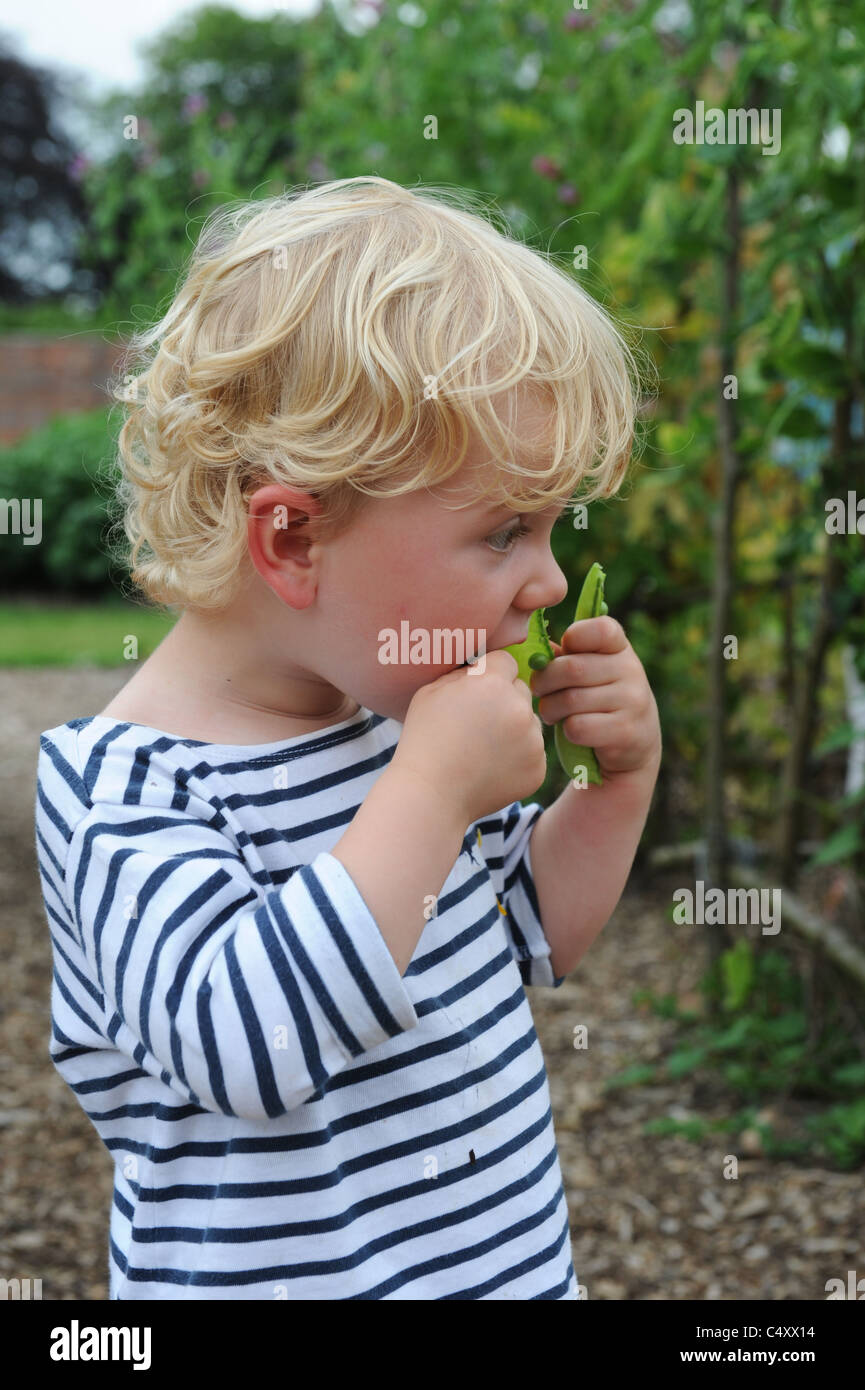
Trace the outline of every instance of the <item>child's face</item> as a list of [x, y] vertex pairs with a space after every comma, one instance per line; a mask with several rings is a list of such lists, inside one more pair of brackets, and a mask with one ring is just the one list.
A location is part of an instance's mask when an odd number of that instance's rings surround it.
[[[457, 511], [452, 504], [477, 496], [479, 451], [472, 448], [461, 471], [435, 492], [421, 491], [394, 498], [372, 500], [343, 535], [310, 550], [310, 560], [316, 564], [316, 599], [322, 639], [311, 663], [315, 671], [372, 711], [403, 721], [413, 693], [461, 664], [463, 658], [453, 646], [451, 660], [433, 665], [435, 629], [463, 632], [466, 659], [478, 651], [493, 651], [524, 640], [531, 611], [560, 603], [567, 593], [567, 581], [552, 554], [549, 543], [552, 526], [566, 504], [562, 500], [541, 512], [518, 514], [508, 508], [477, 501]], [[416, 632], [428, 633], [430, 662], [411, 665], [407, 659]], [[520, 431], [543, 428], [544, 411], [525, 405], [514, 425]], [[398, 665], [385, 662], [385, 629], [396, 632]], [[402, 622], [407, 622], [408, 642], [400, 641]], [[529, 529], [525, 536], [516, 536], [521, 523]]]

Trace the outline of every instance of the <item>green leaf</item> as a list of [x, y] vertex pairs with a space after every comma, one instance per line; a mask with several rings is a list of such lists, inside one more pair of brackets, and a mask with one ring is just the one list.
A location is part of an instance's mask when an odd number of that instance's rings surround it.
[[674, 1052], [667, 1060], [667, 1071], [670, 1077], [682, 1076], [694, 1071], [705, 1061], [707, 1054], [707, 1048], [697, 1046], [692, 1048], [685, 1047]]
[[815, 755], [820, 755], [831, 752], [851, 744], [863, 735], [861, 730], [857, 730], [855, 726], [849, 723], [845, 723], [827, 735], [814, 750]]
[[788, 304], [776, 326], [775, 330], [772, 335], [772, 342], [775, 350], [779, 350], [792, 340], [801, 319], [803, 310], [803, 302], [799, 299], [794, 299]]
[[604, 1091], [616, 1089], [631, 1085], [637, 1085], [646, 1082], [653, 1082], [656, 1078], [656, 1067], [645, 1064], [635, 1064], [608, 1078], [604, 1085]]
[[754, 977], [754, 962], [753, 951], [748, 940], [742, 936], [736, 943], [734, 947], [722, 953], [720, 962], [725, 991], [723, 1000], [724, 1008], [731, 1012], [742, 1007], [750, 992]]
[[850, 369], [839, 355], [826, 346], [812, 343], [797, 342], [779, 355], [777, 366], [779, 370], [812, 386], [821, 386], [830, 391], [840, 393], [846, 388], [850, 380]]
[[808, 862], [808, 868], [836, 862], [850, 857], [859, 852], [863, 842], [862, 837], [861, 826], [849, 824], [837, 831]]

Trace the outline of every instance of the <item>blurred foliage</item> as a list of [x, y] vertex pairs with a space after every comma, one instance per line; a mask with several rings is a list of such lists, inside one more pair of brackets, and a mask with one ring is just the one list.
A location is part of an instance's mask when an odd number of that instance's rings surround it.
[[146, 47], [148, 78], [138, 94], [111, 94], [92, 105], [91, 117], [115, 147], [107, 157], [88, 168], [83, 178], [94, 214], [89, 252], [90, 264], [111, 273], [110, 303], [123, 315], [141, 298], [151, 307], [170, 293], [180, 264], [188, 255], [199, 223], [213, 204], [281, 193], [294, 144], [293, 129], [299, 101], [298, 21], [281, 14], [253, 20], [228, 8], [209, 6], [181, 17]]
[[[680, 1006], [674, 996], [659, 996], [649, 989], [635, 990], [631, 1001], [676, 1024], [676, 1037], [666, 1058], [659, 1064], [637, 1064], [624, 1068], [605, 1083], [608, 1091], [684, 1078], [719, 1083], [718, 1096], [750, 1103], [720, 1120], [661, 1118], [648, 1123], [646, 1133], [678, 1133], [696, 1142], [717, 1129], [736, 1136], [749, 1129], [759, 1133], [762, 1150], [772, 1156], [833, 1163], [842, 1168], [857, 1168], [865, 1162], [865, 1059], [853, 1040], [835, 996], [831, 997], [815, 1034], [804, 985], [786, 954], [774, 948], [755, 950], [749, 940], [741, 936], [700, 981], [703, 995], [721, 1003], [720, 1023]], [[818, 1102], [796, 1135], [780, 1135], [771, 1123], [757, 1123], [755, 1104], [782, 1093], [785, 1097]]]
[[112, 563], [104, 543], [112, 518], [112, 484], [117, 475], [114, 464], [114, 448], [121, 421], [118, 415], [110, 416], [111, 407], [101, 407], [91, 411], [56, 417], [0, 451], [0, 497], [32, 500], [41, 504], [41, 541], [37, 544], [24, 543], [24, 536], [10, 537], [0, 549], [0, 590], [58, 593], [70, 596], [102, 595], [110, 588], [130, 588], [127, 573]]
[[[63, 253], [86, 221], [86, 204], [75, 176], [74, 151], [68, 134], [59, 128], [55, 115], [64, 81], [59, 75], [28, 63], [9, 50], [7, 36], [0, 34], [0, 215], [0, 298], [6, 303], [30, 304], [46, 292], [46, 285], [64, 284]], [[75, 267], [68, 265], [65, 284], [83, 288], [89, 277], [75, 276]], [[41, 233], [38, 255], [32, 255], [31, 232], [38, 219]]]

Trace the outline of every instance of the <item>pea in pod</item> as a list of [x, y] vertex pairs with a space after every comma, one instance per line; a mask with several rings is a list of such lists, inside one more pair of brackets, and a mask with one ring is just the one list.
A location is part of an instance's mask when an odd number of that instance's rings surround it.
[[[531, 670], [542, 670], [554, 657], [548, 635], [544, 609], [537, 609], [530, 617], [528, 634], [525, 642], [505, 648], [517, 659], [519, 677], [530, 687]], [[560, 723], [555, 726], [554, 741], [560, 764], [571, 780], [581, 766], [585, 768], [587, 782], [601, 786], [603, 780], [594, 751], [588, 747], [571, 743], [566, 737]], [[604, 596], [605, 571], [597, 561], [591, 566], [581, 589], [576, 608], [574, 621], [604, 615], [609, 611]]]
[[537, 609], [530, 615], [527, 637], [522, 643], [505, 648], [517, 660], [519, 677], [530, 687], [531, 674], [535, 670], [542, 670], [554, 656], [548, 635], [544, 609]]

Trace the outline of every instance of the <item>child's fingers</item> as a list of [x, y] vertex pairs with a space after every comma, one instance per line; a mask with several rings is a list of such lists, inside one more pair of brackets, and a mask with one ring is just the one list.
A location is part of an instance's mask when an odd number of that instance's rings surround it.
[[607, 615], [602, 615], [597, 617], [576, 621], [568, 627], [563, 635], [569, 653], [599, 652], [613, 654], [626, 649], [628, 645], [628, 640], [621, 624], [615, 619]]
[[[535, 687], [536, 681], [545, 673], [542, 671], [533, 671], [530, 678], [530, 685], [533, 695], [536, 695]], [[550, 638], [550, 645], [554, 654], [554, 659], [563, 654], [563, 646]]]

